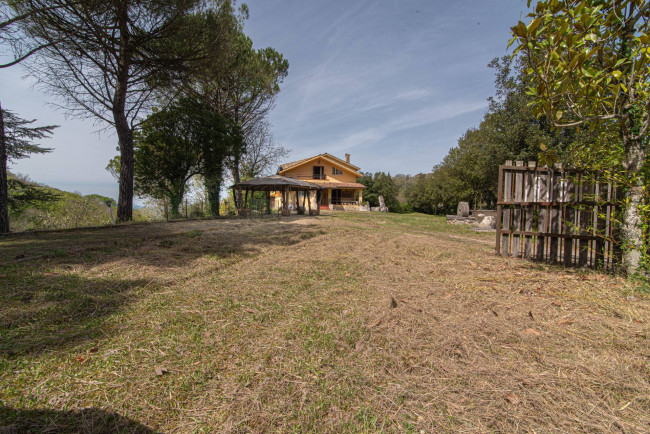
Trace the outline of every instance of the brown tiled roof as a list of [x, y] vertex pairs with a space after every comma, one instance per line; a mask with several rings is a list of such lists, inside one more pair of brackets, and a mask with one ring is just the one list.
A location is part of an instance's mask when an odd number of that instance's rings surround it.
[[275, 188], [290, 187], [306, 189], [317, 189], [321, 187], [317, 184], [279, 175], [274, 175], [265, 177], [256, 178], [238, 183], [233, 185], [231, 188], [243, 187], [244, 188]]
[[323, 188], [347, 188], [364, 189], [367, 187], [362, 184], [358, 183], [332, 182], [309, 182], [311, 183], [319, 186]]
[[280, 171], [284, 171], [288, 169], [299, 165], [309, 160], [319, 157], [326, 157], [334, 160], [338, 162], [343, 165], [353, 169], [356, 171], [360, 170], [360, 168], [339, 158], [327, 153], [319, 154], [318, 155], [291, 162], [280, 165]]
[[281, 165], [280, 167], [281, 171], [283, 171], [287, 169], [298, 165], [315, 157], [309, 157], [303, 159], [292, 162], [286, 163]]

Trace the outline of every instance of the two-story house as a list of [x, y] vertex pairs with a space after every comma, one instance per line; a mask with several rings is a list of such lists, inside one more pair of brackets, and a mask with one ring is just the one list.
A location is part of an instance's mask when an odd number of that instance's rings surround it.
[[317, 200], [321, 205], [321, 209], [358, 209], [358, 205], [362, 204], [364, 186], [356, 181], [361, 175], [360, 168], [350, 163], [350, 154], [345, 154], [345, 161], [327, 153], [323, 153], [315, 156], [281, 165], [276, 174], [312, 183], [322, 187], [317, 191], [318, 196]]

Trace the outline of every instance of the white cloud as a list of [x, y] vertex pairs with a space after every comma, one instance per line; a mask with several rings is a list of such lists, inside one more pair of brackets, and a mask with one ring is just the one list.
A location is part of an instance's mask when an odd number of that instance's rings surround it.
[[487, 104], [485, 101], [472, 101], [468, 102], [458, 101], [453, 101], [448, 103], [439, 105], [429, 106], [417, 111], [405, 114], [388, 122], [378, 126], [365, 129], [361, 131], [355, 132], [341, 138], [333, 147], [334, 151], [349, 150], [361, 146], [370, 142], [378, 142], [398, 132], [450, 119], [485, 108]]

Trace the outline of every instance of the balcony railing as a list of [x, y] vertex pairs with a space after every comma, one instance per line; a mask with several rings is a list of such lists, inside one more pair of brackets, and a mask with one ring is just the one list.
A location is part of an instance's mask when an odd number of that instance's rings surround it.
[[311, 175], [299, 174], [288, 173], [285, 175], [292, 178], [303, 179], [314, 179], [323, 180], [327, 179], [326, 175], [322, 174], [315, 174]]

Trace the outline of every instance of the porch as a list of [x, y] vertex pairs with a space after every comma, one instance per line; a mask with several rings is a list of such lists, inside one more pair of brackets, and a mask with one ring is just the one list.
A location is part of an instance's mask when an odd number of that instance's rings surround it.
[[324, 188], [316, 193], [321, 196], [319, 201], [320, 205], [320, 209], [351, 210], [357, 210], [359, 205], [362, 200], [362, 189], [342, 188]]

